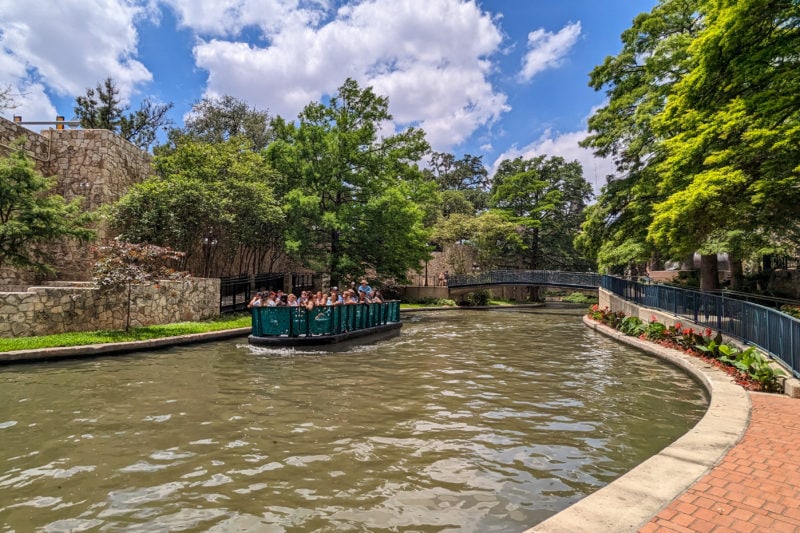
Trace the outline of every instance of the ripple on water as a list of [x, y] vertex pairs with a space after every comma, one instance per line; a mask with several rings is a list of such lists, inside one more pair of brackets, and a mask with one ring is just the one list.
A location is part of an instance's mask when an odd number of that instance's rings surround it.
[[403, 530], [516, 531], [531, 526], [620, 475], [680, 436], [702, 416], [706, 402], [703, 392], [676, 369], [606, 340], [582, 326], [579, 315], [496, 312], [467, 313], [449, 312], [410, 317], [398, 338], [344, 352], [274, 350], [228, 341], [87, 361], [71, 361], [0, 369], [0, 389], [8, 400], [0, 403], [0, 491], [0, 520], [8, 530], [67, 531], [312, 531]]

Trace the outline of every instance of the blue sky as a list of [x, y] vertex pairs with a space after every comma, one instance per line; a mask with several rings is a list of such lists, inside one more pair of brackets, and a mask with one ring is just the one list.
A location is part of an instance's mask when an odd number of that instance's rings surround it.
[[620, 36], [638, 13], [652, 10], [655, 0], [485, 0], [481, 1], [447, 0], [46, 0], [35, 2], [0, 0], [0, 87], [13, 87], [17, 108], [2, 112], [8, 118], [16, 114], [28, 121], [53, 120], [58, 113], [72, 119], [75, 97], [109, 76], [117, 82], [123, 99], [135, 108], [143, 97], [174, 104], [172, 118], [179, 126], [193, 103], [205, 96], [232, 95], [272, 114], [293, 119], [307, 102], [322, 100], [350, 77], [388, 97], [395, 122], [386, 126], [386, 131], [413, 125], [423, 127], [434, 150], [481, 155], [486, 166], [493, 169], [502, 159], [548, 154], [582, 162], [585, 177], [598, 188], [613, 168], [609, 161], [597, 160], [577, 144], [586, 134], [586, 119], [606, 98], [588, 87], [588, 72], [621, 49]]

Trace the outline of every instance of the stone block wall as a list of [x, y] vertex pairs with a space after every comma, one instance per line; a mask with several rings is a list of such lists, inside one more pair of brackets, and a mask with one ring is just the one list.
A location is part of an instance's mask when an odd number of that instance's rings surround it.
[[[68, 201], [79, 198], [87, 210], [93, 210], [103, 205], [114, 202], [123, 196], [132, 185], [143, 181], [152, 173], [151, 155], [108, 130], [49, 129], [36, 133], [0, 116], [0, 155], [8, 155], [16, 138], [24, 139], [23, 148], [35, 163], [36, 169], [44, 175], [57, 178], [54, 192], [61, 195]], [[55, 258], [58, 280], [88, 280], [94, 259], [88, 245], [73, 240], [65, 240], [50, 247]], [[28, 272], [5, 268], [0, 270], [0, 279], [7, 283], [28, 284], [35, 282], [33, 275]], [[99, 243], [110, 236], [103, 225], [96, 227]]]
[[[30, 287], [24, 292], [0, 292], [0, 337], [36, 336], [68, 332], [125, 329], [127, 316], [127, 292], [111, 293], [102, 291], [90, 283], [59, 283], [58, 286], [44, 286]], [[220, 283], [218, 279], [189, 278], [179, 281], [163, 281], [156, 285], [133, 285], [131, 293], [131, 327], [208, 319], [219, 315]]]

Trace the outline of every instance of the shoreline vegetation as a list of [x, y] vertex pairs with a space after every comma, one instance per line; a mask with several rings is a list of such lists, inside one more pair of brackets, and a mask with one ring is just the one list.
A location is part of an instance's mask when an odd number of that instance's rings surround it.
[[[247, 313], [239, 313], [232, 315], [227, 315], [218, 319], [199, 322], [184, 322], [133, 328], [128, 331], [120, 330], [74, 332], [32, 337], [0, 338], [0, 353], [27, 350], [94, 345], [147, 340], [218, 331], [246, 328], [251, 326], [251, 315]], [[458, 309], [456, 302], [450, 300], [441, 302], [405, 302], [401, 304], [401, 311], [428, 308], [434, 306]], [[500, 307], [514, 305], [514, 303], [502, 300], [488, 300], [486, 304], [491, 307]], [[568, 301], [565, 297], [562, 301]]]

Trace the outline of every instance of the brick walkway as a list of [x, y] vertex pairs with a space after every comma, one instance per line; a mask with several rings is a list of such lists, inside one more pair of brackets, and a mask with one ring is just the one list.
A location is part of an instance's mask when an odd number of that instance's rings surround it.
[[743, 438], [722, 460], [716, 467], [665, 508], [639, 531], [644, 533], [703, 532], [721, 533], [726, 532], [800, 532], [800, 399], [751, 392], [752, 412], [750, 423]]

